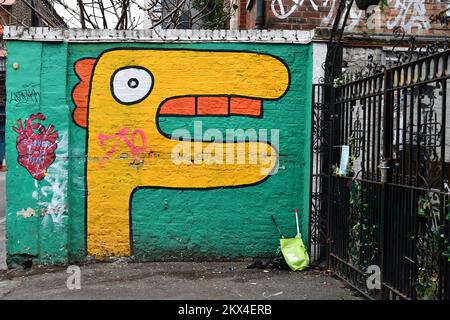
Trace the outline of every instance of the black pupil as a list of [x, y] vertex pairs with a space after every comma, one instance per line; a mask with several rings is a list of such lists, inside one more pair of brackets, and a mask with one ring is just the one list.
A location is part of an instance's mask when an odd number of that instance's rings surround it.
[[131, 78], [130, 80], [129, 78], [128, 85], [130, 88], [134, 88], [138, 87], [139, 83], [139, 81], [135, 78]]

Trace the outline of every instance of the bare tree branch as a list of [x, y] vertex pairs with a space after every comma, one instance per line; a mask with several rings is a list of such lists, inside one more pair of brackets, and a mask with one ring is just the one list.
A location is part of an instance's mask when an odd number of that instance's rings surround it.
[[78, 24], [78, 27], [92, 29], [106, 29], [112, 27], [115, 29], [135, 29], [144, 24], [144, 20], [148, 21], [146, 27], [150, 29], [159, 28], [194, 28], [207, 26], [209, 28], [223, 28], [232, 14], [228, 0], [149, 0], [144, 2], [141, 0], [77, 0], [76, 2], [61, 0], [51, 0], [52, 4], [65, 12], [64, 17], [67, 23], [71, 20], [71, 25]]

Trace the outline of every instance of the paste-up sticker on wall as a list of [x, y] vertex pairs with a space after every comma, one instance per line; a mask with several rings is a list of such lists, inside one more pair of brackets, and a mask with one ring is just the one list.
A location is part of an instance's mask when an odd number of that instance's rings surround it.
[[18, 153], [18, 160], [19, 164], [28, 170], [28, 171], [34, 179], [39, 180], [43, 179], [49, 166], [55, 161], [55, 151], [57, 147], [58, 131], [53, 131], [55, 126], [51, 125], [47, 128], [39, 123], [33, 123], [34, 120], [39, 120], [43, 121], [47, 119], [43, 114], [39, 113], [30, 116], [29, 119], [25, 119], [25, 128], [23, 128], [21, 119], [18, 120], [18, 128], [13, 127], [14, 131], [19, 134], [16, 141], [16, 146]]

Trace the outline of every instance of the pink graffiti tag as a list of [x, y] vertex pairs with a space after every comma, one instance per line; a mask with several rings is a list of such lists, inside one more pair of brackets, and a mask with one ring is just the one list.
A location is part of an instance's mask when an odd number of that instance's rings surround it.
[[[146, 152], [147, 147], [147, 143], [145, 133], [140, 129], [135, 129], [131, 135], [131, 139], [129, 139], [130, 134], [128, 128], [122, 128], [119, 132], [113, 135], [107, 135], [100, 133], [98, 136], [99, 143], [102, 147], [105, 146], [105, 142], [113, 139], [114, 143], [99, 162], [99, 167], [103, 167], [109, 160], [112, 156], [118, 152], [120, 142], [123, 142], [128, 148], [132, 156], [134, 161], [140, 161], [140, 155]], [[136, 137], [140, 135], [141, 146], [136, 146]]]
[[38, 113], [25, 120], [25, 128], [23, 128], [21, 119], [18, 120], [18, 128], [13, 127], [14, 131], [19, 134], [16, 141], [16, 146], [18, 153], [18, 161], [20, 165], [27, 169], [34, 179], [39, 180], [43, 179], [49, 166], [55, 161], [55, 151], [57, 148], [58, 131], [51, 132], [54, 130], [54, 126], [50, 125], [47, 129], [40, 123], [31, 123], [35, 120], [46, 120], [46, 118], [43, 114]]

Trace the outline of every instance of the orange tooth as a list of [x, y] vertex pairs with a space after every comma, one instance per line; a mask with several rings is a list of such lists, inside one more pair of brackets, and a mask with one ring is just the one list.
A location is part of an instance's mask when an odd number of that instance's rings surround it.
[[160, 115], [178, 115], [195, 116], [195, 97], [183, 97], [181, 98], [175, 98], [167, 100], [163, 105], [160, 110]]
[[230, 115], [249, 116], [253, 116], [257, 117], [261, 116], [262, 102], [261, 100], [246, 98], [220, 96], [203, 96], [201, 97], [181, 97], [168, 99], [162, 106], [160, 110], [160, 115], [189, 116], [225, 116]]
[[224, 116], [228, 115], [228, 97], [198, 97], [197, 106], [197, 115], [219, 115]]
[[250, 99], [246, 98], [242, 98], [232, 97], [230, 101], [230, 113], [231, 115], [254, 116], [258, 117], [261, 116], [262, 102], [261, 100]]

